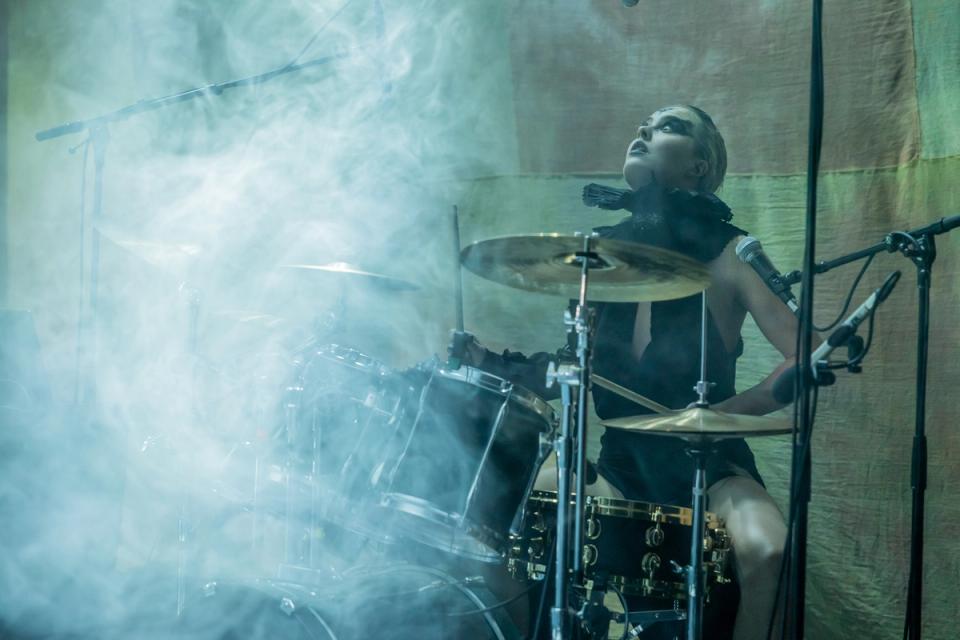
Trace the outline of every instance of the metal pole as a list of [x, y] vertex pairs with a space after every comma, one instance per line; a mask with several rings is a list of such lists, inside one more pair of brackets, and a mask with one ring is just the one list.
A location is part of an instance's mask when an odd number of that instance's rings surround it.
[[908, 582], [907, 614], [905, 622], [906, 637], [912, 640], [920, 640], [922, 633], [922, 601], [925, 494], [927, 481], [927, 444], [925, 432], [925, 409], [927, 378], [927, 365], [929, 345], [929, 321], [931, 269], [936, 256], [935, 241], [933, 235], [917, 238], [918, 254], [913, 259], [918, 268], [918, 321], [915, 432], [913, 442], [911, 476], [912, 494], [910, 556], [910, 566]]
[[561, 394], [563, 406], [560, 435], [555, 444], [557, 459], [558, 487], [555, 580], [555, 594], [554, 605], [551, 609], [551, 627], [553, 640], [563, 640], [566, 636], [569, 625], [567, 612], [568, 606], [568, 534], [570, 477], [569, 462], [571, 447], [570, 421], [573, 410], [570, 386], [561, 382]]
[[700, 640], [702, 636], [704, 581], [703, 548], [704, 542], [704, 525], [706, 505], [706, 492], [705, 463], [707, 451], [699, 448], [690, 450], [690, 454], [695, 458], [696, 466], [693, 487], [693, 501], [692, 536], [690, 552], [690, 564], [687, 570], [687, 587], [688, 605], [687, 636], [688, 640]]
[[583, 533], [585, 502], [586, 450], [587, 428], [587, 410], [589, 398], [590, 368], [591, 351], [590, 344], [590, 321], [586, 301], [591, 254], [591, 235], [585, 235], [584, 240], [583, 255], [581, 259], [581, 275], [580, 292], [576, 314], [576, 328], [578, 336], [577, 351], [579, 363], [579, 380], [577, 409], [576, 454], [576, 485], [572, 565], [574, 580], [579, 581], [583, 573]]

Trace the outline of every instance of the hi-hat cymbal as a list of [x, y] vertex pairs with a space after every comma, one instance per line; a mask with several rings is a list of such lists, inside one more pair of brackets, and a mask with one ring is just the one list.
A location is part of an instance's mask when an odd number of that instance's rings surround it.
[[367, 271], [345, 262], [335, 262], [321, 265], [309, 264], [289, 264], [279, 265], [281, 269], [298, 271], [304, 273], [310, 273], [325, 274], [346, 279], [363, 281], [381, 288], [394, 291], [409, 291], [421, 289], [418, 285], [402, 279], [394, 277]]
[[[592, 238], [587, 299], [610, 302], [633, 302], [674, 299], [692, 295], [705, 289], [709, 282], [708, 272], [702, 263], [676, 252], [644, 244], [601, 238]], [[583, 236], [551, 233], [500, 237], [476, 242], [461, 251], [462, 264], [479, 276], [514, 288], [574, 298], [579, 297], [583, 244]]]
[[668, 413], [655, 415], [642, 415], [606, 420], [601, 422], [605, 427], [640, 433], [645, 433], [676, 437], [693, 442], [708, 442], [731, 438], [786, 434], [792, 431], [790, 423], [782, 417], [742, 415], [721, 412], [713, 409], [696, 407], [691, 409], [672, 411]]

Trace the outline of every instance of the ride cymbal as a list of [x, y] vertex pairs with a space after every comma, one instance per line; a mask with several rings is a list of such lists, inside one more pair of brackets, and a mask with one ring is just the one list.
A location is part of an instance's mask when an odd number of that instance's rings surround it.
[[[594, 301], [617, 302], [634, 302], [675, 299], [695, 294], [706, 288], [709, 282], [707, 269], [702, 263], [676, 252], [644, 244], [601, 238], [592, 238], [589, 256], [590, 266], [587, 298]], [[518, 289], [574, 298], [579, 297], [584, 236], [551, 233], [499, 237], [475, 242], [462, 250], [461, 259], [464, 266], [483, 278]]]

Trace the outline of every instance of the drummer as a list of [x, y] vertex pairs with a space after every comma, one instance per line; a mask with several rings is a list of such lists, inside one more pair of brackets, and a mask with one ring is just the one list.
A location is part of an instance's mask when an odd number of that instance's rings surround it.
[[[677, 251], [707, 264], [711, 281], [706, 293], [708, 311], [707, 380], [713, 384], [707, 396], [712, 408], [726, 413], [763, 415], [783, 407], [772, 397], [773, 380], [794, 364], [797, 318], [771, 293], [753, 270], [737, 258], [734, 246], [747, 232], [729, 223], [731, 210], [714, 194], [723, 181], [727, 164], [724, 140], [709, 115], [694, 106], [684, 105], [658, 109], [641, 123], [627, 149], [622, 173], [630, 190], [618, 199], [615, 190], [584, 195], [590, 204], [623, 204], [631, 215], [615, 226], [597, 229], [601, 236], [645, 243]], [[678, 300], [647, 303], [596, 303], [596, 337], [593, 361], [594, 372], [671, 408], [684, 409], [698, 398], [692, 387], [700, 377], [701, 302], [699, 294]], [[707, 465], [709, 509], [724, 519], [733, 542], [741, 598], [734, 631], [735, 640], [764, 639], [774, 606], [786, 528], [782, 514], [765, 489], [752, 453], [743, 439], [723, 441]], [[680, 440], [608, 429], [602, 437], [597, 471], [629, 499], [675, 505], [689, 505], [694, 467]], [[736, 359], [744, 352], [741, 331], [747, 312], [753, 317], [766, 339], [783, 355], [783, 361], [758, 385], [738, 393], [735, 388]], [[555, 354], [494, 353], [476, 344], [469, 355], [474, 364], [548, 396], [557, 394], [544, 390], [544, 366]], [[597, 414], [604, 420], [650, 412], [646, 409], [594, 385], [593, 396]]]

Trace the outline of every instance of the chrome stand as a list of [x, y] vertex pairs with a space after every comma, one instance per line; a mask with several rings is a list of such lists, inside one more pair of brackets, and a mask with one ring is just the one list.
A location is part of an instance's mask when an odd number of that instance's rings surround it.
[[[599, 256], [591, 251], [591, 244], [596, 235], [583, 235], [583, 250], [576, 253], [575, 262], [581, 271], [579, 298], [574, 315], [565, 314], [565, 323], [569, 330], [577, 334], [578, 365], [550, 365], [547, 374], [547, 385], [560, 384], [563, 407], [560, 433], [554, 444], [557, 456], [558, 489], [556, 563], [554, 605], [551, 609], [551, 630], [553, 640], [562, 640], [571, 636], [575, 613], [570, 604], [570, 586], [579, 582], [583, 569], [583, 534], [588, 397], [591, 369], [593, 320], [591, 311], [586, 304], [590, 268], [602, 267]], [[571, 485], [575, 480], [576, 484], [573, 514], [570, 513]], [[576, 446], [575, 475], [570, 458]], [[573, 401], [573, 387], [577, 390], [577, 401]], [[572, 433], [572, 424], [575, 419], [576, 434]]]
[[[693, 457], [696, 463], [692, 488], [692, 530], [690, 556], [690, 563], [686, 568], [687, 594], [687, 640], [698, 640], [702, 639], [702, 630], [705, 582], [703, 555], [705, 532], [706, 494], [706, 460], [712, 450], [709, 444], [702, 442], [690, 443], [686, 452]], [[705, 408], [709, 406], [707, 395], [712, 384], [706, 381], [706, 362], [707, 322], [708, 314], [705, 289], [701, 296], [701, 347], [700, 378], [694, 388], [698, 395], [697, 406]]]
[[705, 470], [706, 460], [711, 450], [705, 446], [695, 445], [686, 450], [696, 461], [693, 489], [693, 501], [692, 536], [690, 554], [690, 564], [686, 569], [687, 591], [687, 639], [692, 640], [700, 640], [702, 632], [705, 580], [703, 558], [705, 514], [706, 510], [706, 493]]

